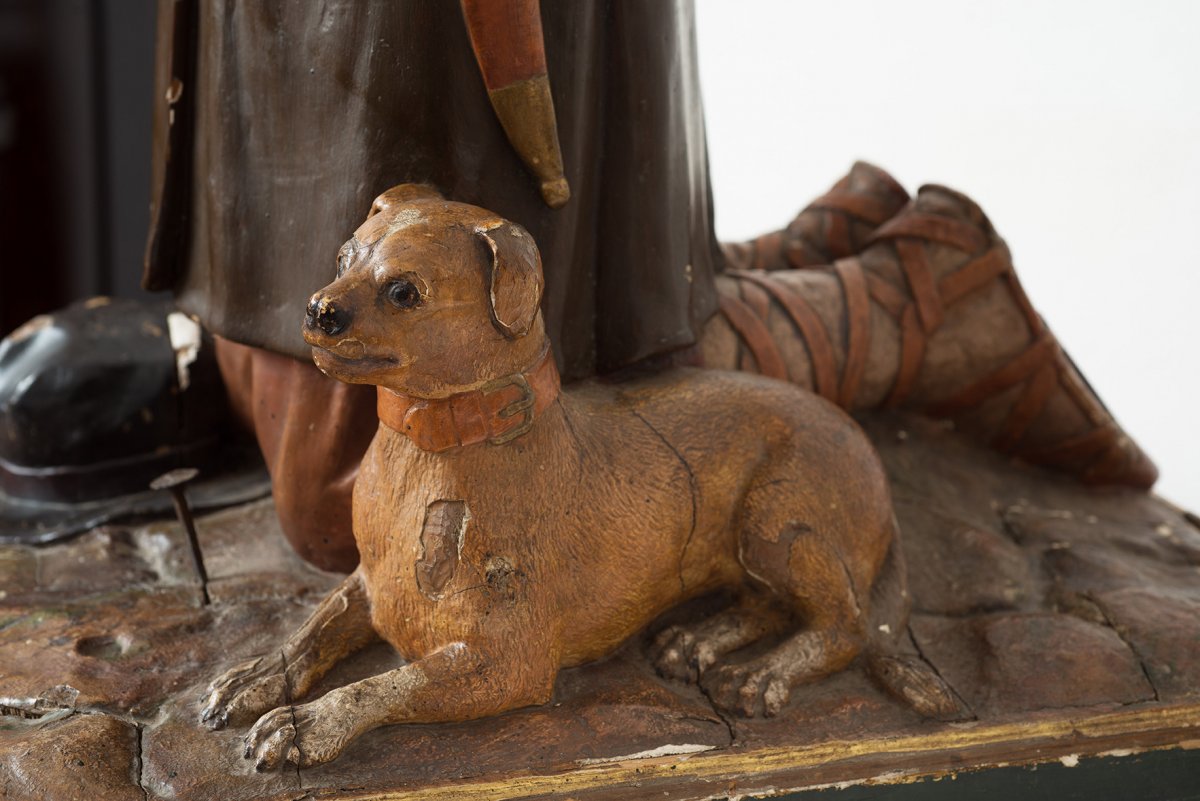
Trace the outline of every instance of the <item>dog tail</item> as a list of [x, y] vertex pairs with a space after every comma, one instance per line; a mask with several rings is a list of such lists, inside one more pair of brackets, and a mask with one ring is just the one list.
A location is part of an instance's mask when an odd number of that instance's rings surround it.
[[965, 704], [928, 663], [916, 655], [869, 652], [867, 656], [867, 671], [874, 681], [892, 696], [905, 703], [922, 716], [942, 721], [959, 721], [973, 719], [974, 715]]
[[925, 717], [945, 721], [973, 720], [974, 714], [949, 685], [920, 654], [907, 625], [911, 601], [907, 591], [906, 568], [899, 539], [899, 527], [894, 523], [894, 537], [878, 579], [872, 591], [870, 633], [865, 659], [868, 674], [881, 688]]

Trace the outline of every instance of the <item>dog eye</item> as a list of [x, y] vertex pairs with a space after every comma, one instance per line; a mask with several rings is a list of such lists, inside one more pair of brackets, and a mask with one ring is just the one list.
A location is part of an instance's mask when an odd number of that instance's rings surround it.
[[412, 282], [405, 280], [398, 280], [387, 285], [385, 292], [387, 299], [391, 304], [400, 309], [409, 309], [419, 304], [421, 300], [420, 292]]

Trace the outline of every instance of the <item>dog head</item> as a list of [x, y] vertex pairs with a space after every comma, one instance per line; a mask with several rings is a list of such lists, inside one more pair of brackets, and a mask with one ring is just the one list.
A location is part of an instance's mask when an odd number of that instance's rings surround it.
[[320, 370], [344, 382], [376, 384], [413, 397], [438, 398], [475, 389], [490, 381], [528, 369], [543, 351], [545, 336], [539, 308], [543, 283], [540, 255], [532, 238], [522, 227], [475, 206], [447, 201], [429, 187], [404, 183], [377, 197], [366, 220], [338, 253], [337, 279], [309, 299], [303, 332]]

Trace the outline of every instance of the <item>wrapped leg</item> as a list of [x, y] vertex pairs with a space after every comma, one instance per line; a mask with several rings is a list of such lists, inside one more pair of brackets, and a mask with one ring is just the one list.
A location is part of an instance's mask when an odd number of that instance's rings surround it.
[[850, 410], [896, 407], [954, 420], [958, 427], [999, 450], [1073, 475], [1087, 483], [1149, 488], [1158, 476], [1154, 465], [1119, 426], [1088, 385], [1029, 302], [1014, 271], [1009, 250], [978, 206], [961, 194], [940, 186], [925, 186], [906, 208], [878, 229], [863, 252], [824, 267], [793, 271], [733, 271], [720, 278], [721, 311], [707, 326], [700, 350], [706, 366], [748, 370], [799, 383]]

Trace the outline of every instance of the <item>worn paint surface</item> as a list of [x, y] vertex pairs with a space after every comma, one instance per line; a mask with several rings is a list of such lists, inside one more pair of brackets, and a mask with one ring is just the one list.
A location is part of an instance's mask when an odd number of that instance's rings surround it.
[[[912, 417], [865, 419], [892, 480], [919, 622], [913, 629], [926, 656], [964, 697], [995, 699], [975, 710], [979, 721], [965, 726], [925, 723], [880, 692], [857, 666], [821, 684], [801, 688], [779, 718], [768, 720], [723, 719], [694, 688], [657, 678], [644, 639], [632, 642], [612, 659], [561, 673], [551, 704], [485, 720], [446, 726], [392, 726], [364, 736], [330, 766], [259, 774], [236, 751], [244, 730], [208, 731], [196, 723], [200, 690], [214, 671], [279, 646], [339, 578], [304, 567], [280, 536], [269, 501], [198, 520], [215, 607], [204, 611], [190, 582], [184, 533], [172, 521], [131, 529], [108, 528], [51, 548], [0, 548], [0, 697], [34, 700], [65, 684], [79, 691], [71, 709], [0, 717], [0, 775], [36, 777], [43, 787], [100, 786], [101, 775], [66, 762], [31, 769], [35, 743], [58, 749], [96, 737], [133, 798], [138, 778], [153, 796], [292, 799], [304, 788], [336, 798], [453, 799], [662, 797], [680, 801], [733, 791], [750, 795], [885, 777], [889, 781], [1002, 764], [1088, 756], [1200, 742], [1200, 569], [1200, 530], [1183, 513], [1151, 495], [1089, 491], [988, 454], [944, 428]], [[1093, 672], [1079, 641], [1045, 640], [1040, 633], [1079, 626], [1086, 632], [1115, 632], [1138, 670], [1114, 676]], [[397, 666], [388, 649], [375, 646], [328, 677], [312, 695]], [[142, 771], [134, 772], [138, 741], [65, 723], [110, 715], [141, 727]], [[617, 759], [674, 744], [711, 745], [710, 751], [579, 766], [581, 759]], [[1038, 650], [997, 652], [988, 633], [1023, 626]], [[932, 637], [951, 623], [960, 627], [950, 651]], [[490, 574], [520, 580], [497, 556]], [[1045, 670], [1046, 661], [1070, 666], [1071, 674]], [[685, 608], [650, 631], [692, 614]], [[119, 791], [92, 790], [94, 795], [119, 798]], [[1097, 705], [1097, 690], [1114, 693]]]

